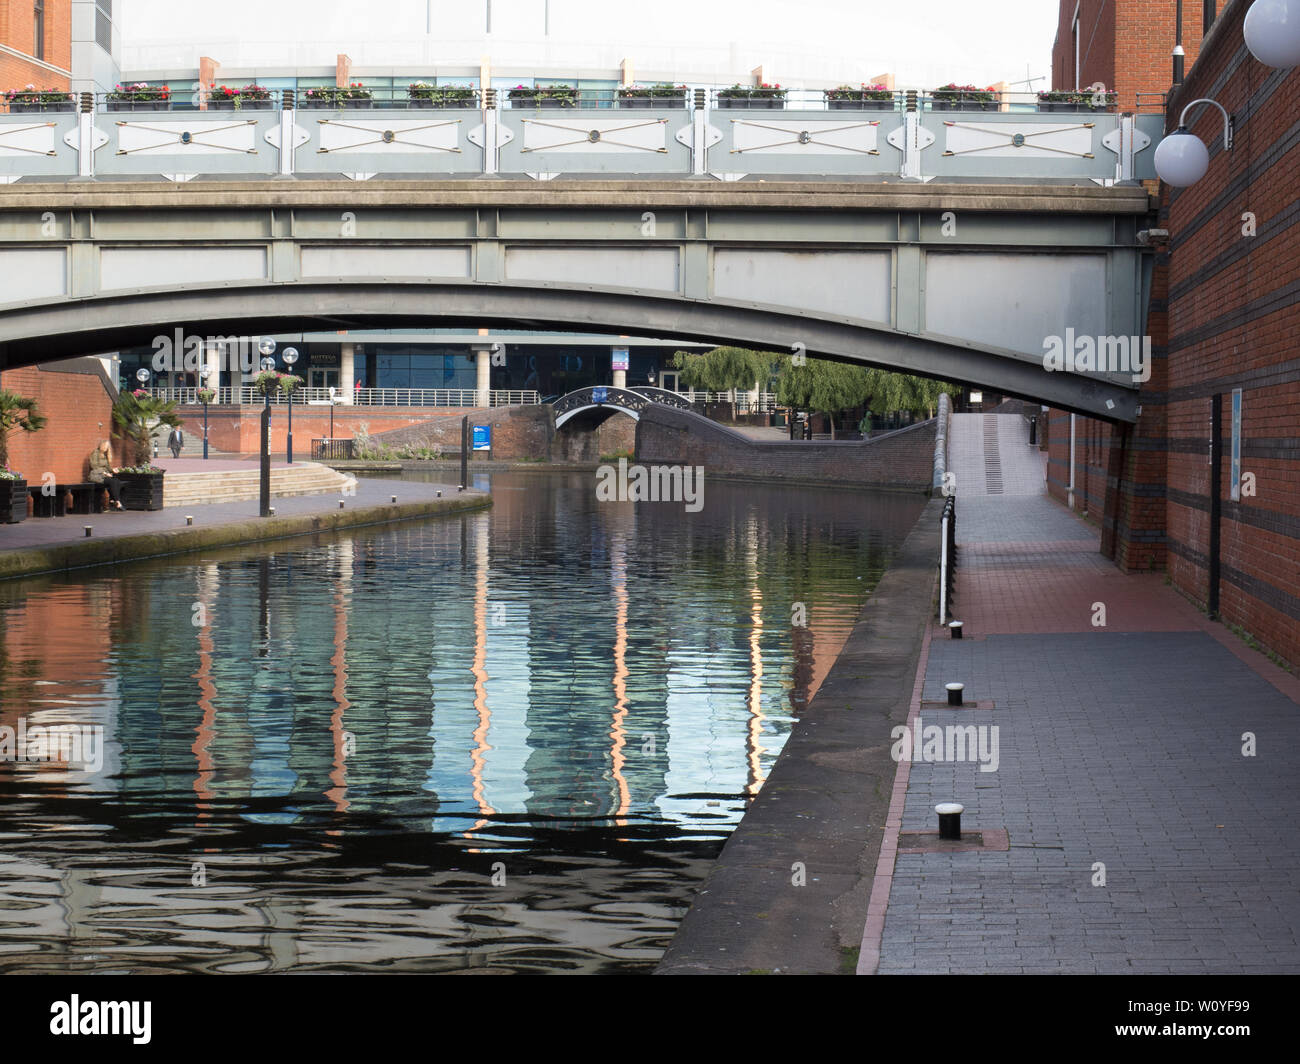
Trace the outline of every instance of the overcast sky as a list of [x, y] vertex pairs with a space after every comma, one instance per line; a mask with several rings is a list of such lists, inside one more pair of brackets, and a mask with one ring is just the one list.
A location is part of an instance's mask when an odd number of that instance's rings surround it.
[[[549, 0], [550, 39], [568, 57], [575, 43], [590, 42], [594, 52], [615, 46], [635, 58], [638, 46], [661, 53], [663, 46], [728, 48], [742, 62], [764, 63], [765, 53], [836, 57], [837, 70], [850, 58], [871, 74], [894, 71], [901, 87], [929, 87], [952, 80], [982, 84], [1050, 74], [1050, 52], [1057, 21], [1057, 0], [997, 0], [989, 4], [964, 0], [644, 0], [636, 4], [604, 0]], [[289, 63], [323, 62], [344, 51], [357, 60], [361, 45], [391, 42], [399, 63], [417, 42], [484, 40], [491, 55], [494, 40], [504, 54], [507, 42], [545, 45], [544, 16], [548, 0], [492, 0], [493, 38], [485, 35], [487, 0], [223, 0], [218, 4], [154, 0], [119, 0], [124, 59], [129, 68], [137, 58], [191, 60], [191, 55], [210, 54], [229, 64], [236, 53], [266, 64], [278, 48]]]

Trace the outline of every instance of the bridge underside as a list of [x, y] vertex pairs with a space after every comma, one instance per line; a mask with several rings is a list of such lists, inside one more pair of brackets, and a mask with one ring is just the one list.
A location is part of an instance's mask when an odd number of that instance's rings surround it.
[[148, 346], [180, 325], [189, 336], [252, 336], [273, 332], [445, 326], [495, 327], [663, 336], [695, 341], [789, 351], [801, 345], [809, 356], [872, 366], [975, 386], [1111, 421], [1134, 421], [1138, 397], [1134, 385], [1118, 377], [1047, 371], [1040, 360], [1026, 354], [919, 336], [890, 329], [828, 320], [820, 316], [719, 302], [537, 285], [337, 281], [328, 283], [244, 284], [165, 291], [132, 292], [14, 307], [0, 311], [0, 370], [136, 346]]

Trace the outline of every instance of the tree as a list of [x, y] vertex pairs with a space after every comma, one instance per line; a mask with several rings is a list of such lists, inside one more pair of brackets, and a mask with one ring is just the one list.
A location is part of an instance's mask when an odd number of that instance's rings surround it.
[[159, 424], [175, 428], [184, 423], [176, 411], [176, 401], [155, 398], [142, 388], [131, 392], [121, 392], [113, 407], [114, 434], [125, 442], [129, 455], [130, 465], [143, 466], [149, 464], [151, 457], [152, 430]]
[[8, 469], [8, 442], [11, 434], [18, 431], [33, 432], [43, 429], [47, 423], [47, 417], [41, 414], [36, 400], [7, 390], [0, 390], [0, 466]]
[[871, 369], [871, 390], [867, 406], [873, 413], [884, 414], [900, 411], [918, 415], [933, 416], [940, 393], [957, 394], [960, 390], [954, 385], [930, 378], [901, 374], [878, 369]]
[[725, 346], [715, 348], [701, 354], [679, 351], [673, 356], [672, 365], [681, 371], [682, 382], [686, 387], [719, 392], [739, 388], [752, 389], [756, 382], [764, 382], [771, 376], [773, 367], [783, 356], [770, 352]]
[[787, 358], [782, 362], [777, 385], [777, 402], [793, 408], [826, 413], [831, 425], [831, 438], [835, 438], [834, 413], [864, 404], [870, 396], [871, 380], [868, 370], [864, 367], [810, 358], [800, 366]]

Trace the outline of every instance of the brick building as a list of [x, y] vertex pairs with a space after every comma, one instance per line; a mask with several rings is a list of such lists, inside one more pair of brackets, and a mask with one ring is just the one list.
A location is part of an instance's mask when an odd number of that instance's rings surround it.
[[[1057, 36], [1052, 50], [1052, 88], [1057, 89], [1083, 88], [1099, 83], [1118, 93], [1120, 101], [1131, 101], [1136, 94], [1162, 94], [1169, 88], [1176, 37], [1177, 0], [1061, 0]], [[1213, 21], [1214, 2], [1187, 1], [1184, 6], [1183, 44], [1186, 68], [1190, 68], [1199, 51], [1202, 33]]]
[[0, 0], [0, 92], [32, 85], [38, 88], [70, 89], [72, 74], [71, 0]]
[[[1074, 507], [1103, 517], [1103, 550], [1126, 570], [1164, 568], [1177, 589], [1287, 662], [1300, 664], [1300, 366], [1295, 339], [1300, 333], [1300, 270], [1295, 249], [1300, 184], [1295, 117], [1300, 109], [1300, 79], [1294, 70], [1277, 70], [1257, 62], [1245, 47], [1241, 28], [1249, 0], [1229, 0], [1189, 54], [1185, 82], [1172, 93], [1167, 111], [1170, 130], [1189, 101], [1211, 96], [1234, 116], [1234, 150], [1223, 151], [1221, 115], [1208, 105], [1193, 113], [1192, 131], [1208, 145], [1212, 161], [1205, 177], [1187, 189], [1160, 188], [1157, 225], [1171, 235], [1156, 257], [1148, 324], [1154, 355], [1151, 379], [1141, 387], [1141, 414], [1135, 427], [1113, 427], [1081, 417], [1074, 420]], [[1049, 491], [1064, 502], [1069, 500], [1070, 416], [1053, 410], [1049, 418]], [[1219, 442], [1218, 481], [1212, 483], [1211, 438]], [[1169, 59], [1162, 43], [1156, 41], [1155, 67]], [[1240, 389], [1240, 419], [1234, 418], [1234, 392]], [[1232, 460], [1234, 435], [1239, 443], [1239, 464]]]

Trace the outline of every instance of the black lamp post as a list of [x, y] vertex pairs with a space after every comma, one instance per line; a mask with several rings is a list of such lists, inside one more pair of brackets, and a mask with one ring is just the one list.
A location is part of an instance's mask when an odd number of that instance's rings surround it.
[[[265, 517], [270, 516], [271, 481], [270, 470], [270, 386], [265, 388], [265, 407], [261, 415], [260, 436], [260, 477], [259, 506], [260, 516]], [[277, 345], [272, 338], [263, 338], [258, 345], [259, 352], [264, 356], [260, 364], [263, 371], [269, 372], [274, 370], [275, 362], [271, 356]]]
[[208, 437], [209, 431], [208, 410], [209, 404], [207, 383], [212, 373], [211, 366], [205, 365], [199, 371], [201, 385], [200, 392], [204, 413], [203, 448], [203, 459], [207, 460], [209, 456], [209, 442]]
[[[288, 464], [293, 464], [293, 442], [292, 421], [293, 399], [293, 388], [291, 387], [288, 393], [287, 459]], [[294, 365], [298, 359], [299, 355], [296, 349], [292, 347], [288, 347], [283, 351], [282, 358], [289, 370], [292, 375]]]

